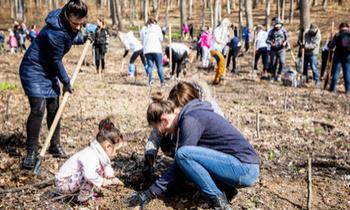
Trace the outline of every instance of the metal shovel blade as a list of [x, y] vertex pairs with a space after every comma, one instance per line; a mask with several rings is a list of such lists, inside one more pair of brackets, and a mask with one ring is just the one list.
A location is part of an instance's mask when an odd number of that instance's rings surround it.
[[42, 171], [41, 166], [42, 158], [39, 156], [36, 161], [36, 162], [35, 166], [33, 170], [34, 174], [39, 175], [41, 175]]

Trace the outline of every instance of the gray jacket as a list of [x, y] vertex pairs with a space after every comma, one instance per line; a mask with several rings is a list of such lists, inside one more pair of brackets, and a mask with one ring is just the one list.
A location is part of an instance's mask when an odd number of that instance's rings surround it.
[[305, 34], [305, 54], [308, 55], [318, 55], [320, 47], [321, 38], [321, 34], [319, 30], [318, 29], [316, 34], [314, 34], [309, 30], [307, 30]]

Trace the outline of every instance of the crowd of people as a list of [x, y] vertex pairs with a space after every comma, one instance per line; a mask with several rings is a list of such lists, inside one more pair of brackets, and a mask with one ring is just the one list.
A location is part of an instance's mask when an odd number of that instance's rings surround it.
[[36, 24], [31, 25], [30, 29], [28, 29], [23, 21], [20, 25], [16, 20], [13, 25], [13, 28], [9, 28], [7, 37], [6, 38], [6, 33], [4, 31], [0, 31], [0, 54], [7, 53], [8, 51], [11, 55], [15, 53], [20, 52], [24, 53], [27, 49], [27, 45], [26, 41], [29, 40], [30, 42], [31, 43], [39, 33]]

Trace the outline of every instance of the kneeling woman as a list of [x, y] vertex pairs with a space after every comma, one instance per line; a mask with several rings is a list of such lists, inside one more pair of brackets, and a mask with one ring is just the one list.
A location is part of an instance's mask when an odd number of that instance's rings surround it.
[[238, 188], [251, 186], [257, 179], [259, 175], [259, 158], [256, 152], [240, 132], [221, 116], [213, 112], [209, 103], [194, 99], [188, 103], [181, 109], [176, 108], [172, 101], [165, 101], [150, 104], [147, 111], [147, 120], [151, 126], [158, 129], [162, 133], [177, 133], [177, 145], [175, 157], [175, 162], [148, 190], [134, 194], [128, 200], [130, 206], [143, 205], [170, 188], [174, 186], [179, 177], [179, 170], [200, 189], [204, 195], [212, 201], [215, 208], [224, 209], [231, 209], [229, 204], [223, 192], [220, 191], [213, 179], [233, 188]]

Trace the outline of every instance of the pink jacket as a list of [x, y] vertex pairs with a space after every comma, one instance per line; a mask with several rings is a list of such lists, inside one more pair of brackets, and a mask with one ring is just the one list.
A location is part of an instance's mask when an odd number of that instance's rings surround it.
[[15, 37], [16, 36], [10, 36], [8, 42], [10, 48], [17, 48], [17, 41]]
[[114, 177], [114, 172], [109, 158], [104, 150], [98, 142], [95, 139], [89, 146], [75, 154], [66, 161], [55, 175], [56, 181], [62, 181], [73, 176], [80, 177], [80, 180], [84, 179], [88, 181], [97, 187], [101, 187], [105, 178]]
[[188, 33], [189, 29], [187, 24], [184, 24], [183, 28], [183, 32], [186, 33]]
[[209, 33], [205, 31], [205, 32], [202, 33], [201, 38], [200, 46], [202, 47], [207, 46], [205, 47], [210, 48], [210, 44], [212, 40], [213, 36], [213, 34], [211, 33]]

